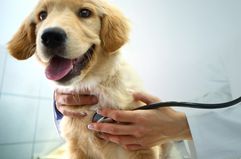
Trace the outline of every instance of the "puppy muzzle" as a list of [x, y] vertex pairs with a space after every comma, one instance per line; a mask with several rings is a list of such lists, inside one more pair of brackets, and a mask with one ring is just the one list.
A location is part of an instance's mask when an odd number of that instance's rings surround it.
[[51, 28], [45, 29], [41, 37], [42, 41], [42, 43], [46, 48], [50, 49], [54, 49], [62, 47], [65, 45], [67, 39], [67, 35], [65, 31], [63, 29], [56, 27]]

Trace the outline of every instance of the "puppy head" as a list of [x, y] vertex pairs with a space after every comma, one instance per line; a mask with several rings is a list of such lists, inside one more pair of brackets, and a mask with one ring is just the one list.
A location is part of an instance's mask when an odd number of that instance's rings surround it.
[[103, 53], [111, 55], [117, 51], [128, 39], [128, 25], [126, 19], [119, 11], [104, 0], [57, 0], [41, 0], [34, 10], [26, 19], [18, 31], [9, 43], [8, 48], [11, 55], [20, 60], [27, 59], [35, 53], [39, 60], [46, 65], [46, 76], [51, 80], [62, 82], [67, 81], [77, 76], [86, 74], [91, 69], [98, 59], [96, 54], [100, 54]]

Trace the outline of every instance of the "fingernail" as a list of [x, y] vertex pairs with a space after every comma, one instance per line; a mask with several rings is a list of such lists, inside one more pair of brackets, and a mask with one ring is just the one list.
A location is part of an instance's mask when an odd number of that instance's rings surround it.
[[97, 110], [97, 114], [101, 114], [102, 112], [102, 110], [98, 108]]
[[86, 116], [88, 114], [85, 112], [80, 112], [81, 117], [82, 116]]
[[87, 129], [94, 130], [94, 125], [93, 124], [89, 124], [87, 127], [89, 128]]

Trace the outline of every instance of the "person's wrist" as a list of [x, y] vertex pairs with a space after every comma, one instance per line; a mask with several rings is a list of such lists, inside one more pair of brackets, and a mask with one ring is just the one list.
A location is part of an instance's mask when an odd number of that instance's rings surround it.
[[181, 121], [177, 123], [180, 124], [176, 126], [180, 128], [179, 131], [177, 138], [183, 140], [192, 140], [192, 137], [189, 125], [185, 113], [181, 112], [177, 112], [178, 121]]

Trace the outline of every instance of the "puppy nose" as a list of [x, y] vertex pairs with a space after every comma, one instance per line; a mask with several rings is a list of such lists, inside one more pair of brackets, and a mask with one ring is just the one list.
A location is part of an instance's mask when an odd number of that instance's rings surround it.
[[67, 36], [64, 30], [60, 28], [56, 27], [52, 28], [49, 28], [44, 31], [41, 37], [42, 41], [42, 43], [43, 43], [45, 47], [52, 49], [54, 49], [62, 46], [66, 42]]

